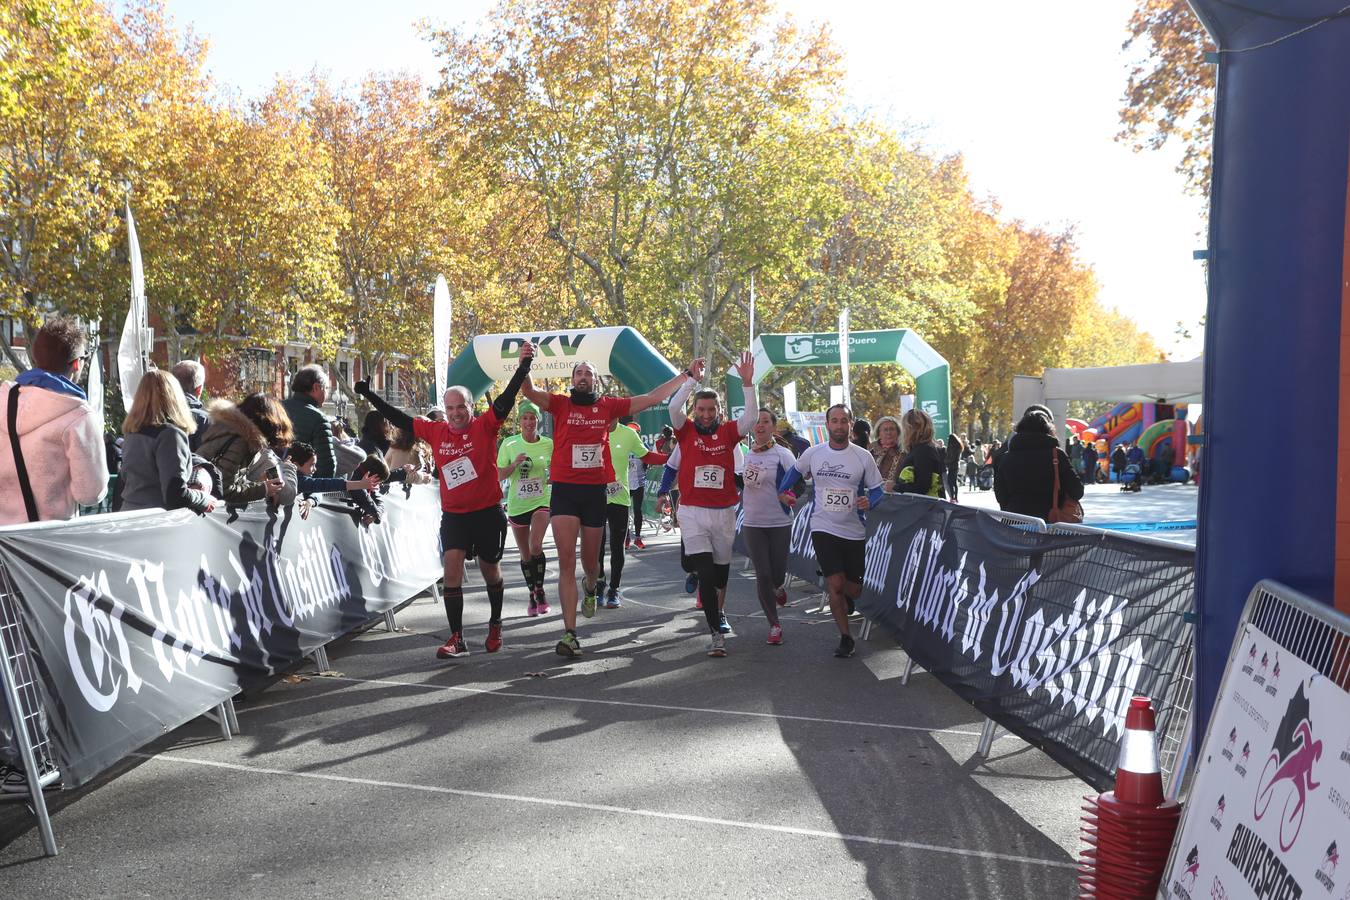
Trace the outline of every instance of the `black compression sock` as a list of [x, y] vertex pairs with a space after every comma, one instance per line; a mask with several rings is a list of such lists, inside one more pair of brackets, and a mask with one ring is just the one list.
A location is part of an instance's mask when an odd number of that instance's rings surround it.
[[490, 624], [500, 624], [504, 595], [504, 582], [499, 581], [495, 584], [491, 584], [487, 585], [487, 592], [490, 605]]
[[532, 591], [536, 585], [535, 574], [535, 566], [533, 560], [529, 560], [522, 558], [520, 562], [520, 566], [527, 588]]
[[545, 580], [547, 560], [544, 554], [540, 554], [533, 557], [532, 562], [534, 570], [535, 586], [542, 588]]
[[455, 633], [462, 633], [463, 604], [464, 606], [462, 587], [447, 587], [443, 588], [443, 598], [450, 630]]

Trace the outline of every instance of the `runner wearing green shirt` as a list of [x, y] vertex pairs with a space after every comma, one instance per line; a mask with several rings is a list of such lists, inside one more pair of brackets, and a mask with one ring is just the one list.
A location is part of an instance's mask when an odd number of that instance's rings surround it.
[[604, 540], [600, 548], [599, 578], [597, 590], [601, 597], [600, 606], [611, 609], [620, 607], [619, 587], [624, 564], [624, 545], [628, 530], [629, 514], [632, 501], [628, 480], [628, 461], [631, 455], [647, 465], [664, 464], [668, 455], [655, 452], [644, 445], [635, 427], [615, 420], [608, 436], [611, 460], [618, 478], [606, 486], [606, 527], [611, 555], [610, 578], [607, 590], [604, 562]]
[[521, 432], [504, 440], [499, 448], [497, 462], [499, 478], [509, 480], [507, 488], [507, 516], [520, 553], [520, 566], [530, 593], [528, 615], [533, 617], [550, 613], [543, 585], [546, 568], [543, 541], [550, 519], [549, 509], [551, 496], [548, 473], [554, 442], [549, 438], [538, 434], [539, 409], [528, 401], [522, 401], [519, 406], [519, 421]]

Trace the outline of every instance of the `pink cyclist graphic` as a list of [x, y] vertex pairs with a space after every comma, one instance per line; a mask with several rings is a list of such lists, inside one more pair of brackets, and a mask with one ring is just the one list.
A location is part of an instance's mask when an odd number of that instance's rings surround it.
[[1259, 821], [1265, 816], [1278, 789], [1285, 795], [1279, 827], [1279, 840], [1282, 852], [1287, 852], [1297, 840], [1303, 822], [1308, 792], [1317, 788], [1320, 783], [1313, 780], [1313, 767], [1322, 755], [1322, 741], [1314, 739], [1310, 717], [1310, 706], [1304, 691], [1304, 685], [1300, 684], [1289, 704], [1275, 736], [1271, 751], [1258, 782], [1254, 808], [1255, 818]]

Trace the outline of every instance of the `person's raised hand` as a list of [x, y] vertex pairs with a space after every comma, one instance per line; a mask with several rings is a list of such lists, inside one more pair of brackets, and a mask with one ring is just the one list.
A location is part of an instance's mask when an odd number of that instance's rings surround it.
[[701, 381], [704, 373], [706, 362], [704, 358], [696, 358], [690, 364], [687, 370], [690, 376], [697, 381]]
[[377, 472], [366, 472], [360, 480], [361, 484], [363, 490], [372, 491], [378, 489], [381, 482], [381, 478]]
[[742, 353], [739, 359], [735, 365], [736, 372], [740, 377], [744, 385], [749, 386], [752, 382], [754, 371], [754, 356], [747, 351]]
[[532, 342], [526, 341], [521, 345], [520, 352], [520, 358], [522, 361], [532, 359], [536, 352], [535, 346]]
[[362, 379], [354, 383], [354, 389], [357, 394], [363, 397], [367, 397], [371, 395], [370, 383], [368, 379]]

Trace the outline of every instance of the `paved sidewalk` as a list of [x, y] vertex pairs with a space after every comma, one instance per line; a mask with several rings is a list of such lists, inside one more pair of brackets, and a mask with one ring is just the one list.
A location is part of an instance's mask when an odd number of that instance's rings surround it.
[[62, 856], [42, 861], [37, 834], [14, 808], [0, 806], [0, 895], [8, 897], [658, 897], [726, 896], [779, 897], [1047, 898], [1072, 896], [1079, 800], [1088, 787], [1020, 740], [1003, 735], [988, 762], [974, 756], [982, 717], [923, 672], [900, 685], [905, 658], [889, 639], [875, 635], [852, 660], [833, 659], [833, 628], [799, 589], [784, 616], [786, 644], [768, 647], [751, 580], [735, 562], [728, 606], [736, 631], [725, 660], [708, 659], [706, 626], [683, 589], [675, 543], [667, 536], [628, 557], [622, 610], [602, 610], [581, 628], [585, 659], [565, 662], [551, 651], [561, 631], [560, 616], [526, 619], [518, 566], [509, 553], [505, 650], [492, 656], [482, 652], [487, 606], [475, 573], [466, 611], [471, 657], [436, 661], [446, 625], [440, 603], [424, 596], [398, 617], [407, 632], [373, 632], [329, 650], [336, 675], [274, 686], [239, 708], [243, 736], [222, 743], [210, 722], [193, 722], [128, 762], [97, 788], [62, 797], [54, 820]]

